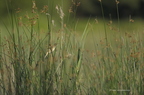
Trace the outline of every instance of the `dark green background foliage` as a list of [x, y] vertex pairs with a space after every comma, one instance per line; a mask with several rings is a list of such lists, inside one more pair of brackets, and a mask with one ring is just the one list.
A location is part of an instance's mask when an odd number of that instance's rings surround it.
[[[128, 17], [129, 15], [136, 16], [141, 16], [143, 15], [143, 11], [142, 11], [144, 8], [143, 9], [144, 1], [144, 0], [117, 0], [119, 1], [118, 8], [120, 16], [121, 17]], [[78, 15], [87, 16], [101, 16], [101, 6], [99, 1], [97, 0], [76, 0], [77, 2], [81, 2], [81, 6], [78, 9], [77, 13]], [[105, 17], [109, 17], [109, 14], [111, 14], [111, 16], [115, 18], [116, 16], [117, 18], [117, 5], [115, 0], [101, 0], [102, 2], [103, 9], [104, 11]]]

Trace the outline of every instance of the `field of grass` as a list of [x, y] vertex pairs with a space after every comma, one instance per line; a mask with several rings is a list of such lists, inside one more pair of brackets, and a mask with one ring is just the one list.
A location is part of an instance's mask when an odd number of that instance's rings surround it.
[[134, 21], [131, 19], [114, 21], [110, 20], [106, 20], [99, 18], [88, 18], [90, 19], [82, 18], [76, 18], [71, 16], [66, 18], [65, 17], [61, 8], [61, 6], [57, 6], [56, 10], [58, 13], [56, 18], [47, 13], [47, 6], [44, 6], [43, 13], [38, 12], [34, 2], [32, 8], [33, 13], [31, 13], [20, 15], [18, 9], [16, 14], [9, 14], [9, 18], [2, 20], [2, 24], [0, 26], [0, 95], [144, 95], [144, 55], [143, 22], [141, 19], [137, 19]]

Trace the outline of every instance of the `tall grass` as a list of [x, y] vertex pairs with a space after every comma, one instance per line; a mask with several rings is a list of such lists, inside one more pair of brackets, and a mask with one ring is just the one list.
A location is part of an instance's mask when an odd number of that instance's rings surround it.
[[[144, 92], [143, 88], [144, 86], [143, 80], [144, 82], [143, 71], [144, 67], [143, 60], [144, 54], [143, 50], [144, 45], [143, 40], [143, 32], [139, 31], [136, 33], [123, 32], [115, 30], [111, 23], [107, 26], [106, 23], [103, 12], [104, 27], [103, 36], [99, 38], [95, 35], [89, 38], [87, 38], [89, 31], [94, 32], [96, 31], [92, 28], [97, 24], [91, 25], [91, 19], [88, 20], [84, 29], [81, 37], [76, 35], [76, 31], [77, 23], [72, 29], [68, 27], [66, 22], [64, 18], [64, 14], [61, 6], [57, 6], [56, 10], [59, 16], [59, 21], [55, 23], [60, 23], [59, 27], [54, 25], [53, 21], [54, 17], [50, 14], [48, 10], [48, 6], [44, 6], [43, 10], [41, 12], [44, 14], [40, 14], [37, 10], [36, 4], [33, 0], [32, 10], [31, 14], [27, 13], [24, 17], [19, 14], [20, 10], [17, 10], [17, 13], [10, 14], [10, 20], [11, 26], [8, 26], [4, 23], [8, 35], [2, 35], [2, 31], [0, 31], [0, 92], [1, 95], [80, 95], [134, 95], [142, 95]], [[41, 15], [43, 15], [42, 17], [46, 19], [47, 29], [43, 32], [41, 28]], [[94, 48], [92, 51], [91, 48], [85, 49], [89, 45]], [[88, 43], [93, 40], [93, 45]], [[119, 26], [119, 17], [118, 19], [118, 26]], [[102, 2], [100, 2], [101, 6], [102, 8]], [[108, 31], [112, 31], [109, 34]], [[107, 28], [111, 27], [110, 30]], [[120, 27], [116, 27], [119, 29]]]

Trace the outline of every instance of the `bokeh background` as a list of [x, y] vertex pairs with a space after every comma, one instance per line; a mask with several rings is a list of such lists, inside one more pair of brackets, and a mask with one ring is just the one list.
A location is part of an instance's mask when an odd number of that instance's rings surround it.
[[[72, 6], [74, 2], [80, 2], [80, 6], [77, 9], [77, 16], [86, 17], [92, 16], [95, 17], [95, 16], [100, 17], [101, 15], [101, 9], [100, 5], [99, 0], [35, 0], [37, 5], [38, 9], [43, 9], [41, 8], [45, 5], [47, 5], [49, 6], [49, 10], [52, 11], [56, 4], [63, 6], [63, 8], [65, 11], [65, 13], [69, 11], [67, 10]], [[119, 0], [119, 2], [118, 6], [120, 18], [124, 18], [129, 17], [129, 15], [133, 16], [134, 17], [143, 17], [144, 19], [144, 11], [143, 13], [144, 7], [144, 0]], [[103, 7], [104, 11], [105, 17], [109, 18], [111, 14], [112, 19], [113, 18], [117, 18], [117, 11], [116, 4], [115, 0], [102, 0]], [[32, 4], [31, 2], [33, 1], [29, 0], [7, 0], [13, 6], [9, 6], [9, 9], [14, 10], [18, 8], [21, 8], [23, 10], [30, 10]], [[3, 17], [7, 16], [7, 5], [6, 0], [5, 0], [0, 0], [0, 16]]]
[[[43, 9], [44, 5], [48, 5], [48, 13], [51, 15], [52, 19], [53, 20], [54, 20], [57, 27], [58, 29], [58, 25], [61, 26], [60, 24], [61, 24], [60, 18], [58, 12], [57, 14], [56, 6], [58, 6], [62, 7], [62, 9], [65, 15], [63, 20], [65, 25], [66, 23], [67, 25], [68, 26], [74, 28], [76, 23], [78, 22], [77, 27], [77, 32], [83, 32], [83, 30], [89, 18], [91, 18], [90, 22], [93, 23], [93, 22], [98, 20], [99, 24], [96, 26], [101, 28], [99, 30], [93, 25], [95, 29], [94, 29], [96, 33], [100, 31], [103, 31], [103, 22], [101, 4], [102, 4], [104, 15], [106, 19], [105, 23], [108, 24], [110, 20], [113, 22], [112, 24], [114, 28], [120, 27], [122, 32], [133, 31], [137, 32], [138, 31], [142, 31], [144, 30], [143, 28], [144, 8], [144, 0], [101, 0], [103, 2], [101, 3], [100, 4], [99, 0], [35, 0], [37, 8], [37, 11], [40, 17], [39, 22], [41, 22], [40, 25], [43, 30], [46, 29], [47, 25], [47, 23], [44, 15], [41, 14], [41, 10]], [[9, 25], [9, 19], [7, 18], [10, 18], [8, 11], [12, 13], [16, 12], [19, 8], [20, 10], [19, 16], [25, 17], [24, 16], [24, 15], [29, 14], [31, 14], [32, 10], [32, 1], [34, 0], [0, 0], [0, 20], [1, 18], [0, 25], [2, 29], [3, 27], [1, 21], [5, 22], [6, 25]], [[120, 20], [119, 23], [118, 25], [118, 20]], [[119, 17], [118, 19], [118, 15], [119, 13]], [[117, 10], [118, 7], [118, 12]]]
[[[109, 17], [110, 14], [113, 18], [117, 18], [117, 8], [115, 7], [119, 6], [118, 7], [119, 16], [122, 18], [128, 17], [130, 15], [134, 17], [143, 17], [144, 15], [143, 8], [144, 10], [144, 0], [118, 0], [118, 1], [116, 0], [102, 0], [103, 12], [104, 10], [105, 17]], [[79, 8], [78, 11], [78, 12], [80, 15], [87, 16], [101, 16], [101, 6], [98, 0], [78, 0], [83, 3], [82, 4]], [[117, 3], [115, 2], [117, 1]]]

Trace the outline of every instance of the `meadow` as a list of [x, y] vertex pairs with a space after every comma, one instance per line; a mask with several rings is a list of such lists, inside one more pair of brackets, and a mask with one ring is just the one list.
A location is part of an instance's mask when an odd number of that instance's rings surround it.
[[[56, 5], [54, 11], [56, 12], [56, 16], [50, 15], [48, 7], [46, 4], [41, 10], [37, 10], [36, 4], [33, 0], [31, 12], [22, 12], [21, 9], [14, 10], [12, 14], [8, 9], [8, 15], [5, 19], [1, 19], [2, 23], [0, 25], [0, 91], [0, 95], [144, 95], [144, 57], [143, 20], [130, 17], [124, 20], [117, 19], [113, 21], [112, 19], [109, 20], [104, 18], [103, 13], [102, 14], [102, 18], [75, 18], [75, 12], [69, 10], [70, 13], [66, 15], [63, 11], [63, 7], [59, 5]], [[78, 6], [79, 4], [75, 5]]]

